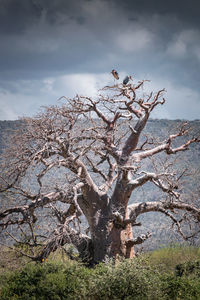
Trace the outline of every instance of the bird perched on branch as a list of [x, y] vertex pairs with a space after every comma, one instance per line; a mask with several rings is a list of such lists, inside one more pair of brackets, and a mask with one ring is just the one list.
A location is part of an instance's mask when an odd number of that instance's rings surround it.
[[114, 77], [114, 78], [118, 80], [119, 78], [118, 72], [114, 69], [113, 68], [112, 72], [111, 72]]
[[123, 81], [123, 84], [125, 85], [130, 81], [128, 80], [133, 80], [132, 77], [133, 76], [126, 76]]

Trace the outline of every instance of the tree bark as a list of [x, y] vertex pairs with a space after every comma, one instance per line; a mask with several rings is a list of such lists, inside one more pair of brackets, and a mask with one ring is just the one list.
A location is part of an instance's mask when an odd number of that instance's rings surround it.
[[[187, 150], [191, 143], [200, 142], [199, 137], [195, 137], [175, 143], [176, 138], [186, 135], [189, 129], [185, 122], [175, 134], [170, 135], [161, 143], [147, 138], [143, 145], [138, 144], [151, 112], [158, 105], [164, 104], [165, 100], [162, 96], [164, 89], [154, 94], [146, 95], [141, 99], [141, 93], [135, 94], [146, 81], [142, 80], [136, 84], [107, 86], [102, 90], [108, 90], [109, 94], [105, 95], [101, 92], [98, 99], [94, 99], [78, 95], [72, 99], [61, 97], [67, 101], [65, 105], [46, 108], [44, 112], [34, 118], [23, 118], [23, 125], [12, 137], [9, 146], [0, 160], [0, 167], [3, 173], [0, 177], [0, 193], [6, 193], [11, 197], [22, 197], [23, 206], [7, 207], [0, 213], [0, 228], [6, 231], [7, 227], [29, 225], [33, 242], [28, 245], [33, 248], [39, 235], [35, 234], [33, 230], [40, 220], [40, 208], [46, 207], [43, 214], [47, 211], [51, 213], [51, 217], [57, 221], [58, 229], [54, 229], [49, 235], [44, 237], [46, 241], [39, 260], [46, 258], [50, 253], [66, 243], [73, 243], [79, 252], [81, 258], [89, 257], [89, 263], [96, 263], [121, 256], [128, 258], [134, 257], [134, 244], [140, 244], [150, 236], [148, 232], [139, 237], [133, 237], [132, 226], [136, 226], [136, 219], [141, 214], [153, 211], [161, 213], [170, 218], [177, 227], [178, 232], [185, 238], [180, 226], [190, 219], [185, 216], [181, 219], [176, 215], [176, 211], [181, 210], [190, 214], [194, 222], [200, 222], [200, 213], [199, 208], [182, 202], [177, 184], [184, 173], [180, 175], [171, 171], [171, 164], [161, 165], [162, 172], [158, 172], [156, 163], [152, 162], [154, 173], [143, 170], [139, 171], [143, 160], [154, 156], [161, 152], [167, 155], [175, 154]], [[134, 190], [148, 182], [150, 182], [168, 196], [163, 201], [134, 203], [128, 207], [128, 203]], [[24, 186], [23, 179], [27, 176], [34, 175], [38, 186], [34, 192]], [[80, 220], [81, 215], [85, 216], [88, 222], [90, 230], [90, 236], [81, 233]], [[60, 173], [65, 177], [60, 181], [58, 175], [52, 176], [54, 169], [68, 170]], [[54, 178], [48, 185], [46, 181], [48, 174]], [[133, 116], [137, 118], [136, 124], [131, 122]], [[65, 209], [60, 210], [60, 202]]]
[[106, 203], [102, 201], [99, 201], [100, 205], [90, 212], [92, 214], [88, 218], [88, 222], [90, 226], [90, 230], [93, 247], [93, 255], [94, 263], [105, 261], [110, 258], [117, 258], [121, 256], [127, 258], [131, 258], [135, 256], [133, 245], [126, 242], [133, 239], [132, 224], [126, 222], [128, 219], [129, 214], [128, 211], [128, 206], [127, 206], [123, 215], [116, 215], [112, 210], [112, 206], [110, 203]]
[[[105, 261], [109, 258], [113, 258], [116, 259], [120, 257], [120, 256], [128, 258], [134, 258], [134, 250], [133, 245], [128, 244], [127, 241], [133, 239], [132, 228], [130, 224], [127, 224], [125, 228], [123, 228], [119, 225], [118, 225], [113, 222], [99, 222], [98, 226], [94, 226], [92, 230], [92, 237], [94, 256], [94, 262], [97, 263], [101, 261]], [[105, 219], [105, 214], [100, 216]]]

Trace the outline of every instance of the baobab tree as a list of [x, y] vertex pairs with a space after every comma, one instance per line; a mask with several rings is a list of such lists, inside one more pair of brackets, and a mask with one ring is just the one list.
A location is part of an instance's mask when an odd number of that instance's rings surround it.
[[[135, 236], [134, 231], [135, 226], [141, 226], [137, 219], [142, 214], [150, 212], [159, 212], [171, 219], [180, 234], [185, 240], [189, 237], [184, 233], [184, 222], [190, 221], [196, 223], [200, 222], [200, 208], [192, 202], [183, 201], [178, 185], [181, 175], [165, 169], [160, 170], [156, 168], [149, 170], [143, 169], [143, 160], [154, 157], [154, 162], [160, 154], [168, 156], [187, 150], [192, 143], [200, 142], [198, 137], [188, 137], [187, 141], [178, 138], [187, 134], [189, 129], [187, 124], [183, 123], [178, 129], [161, 142], [155, 141], [151, 138], [142, 139], [142, 134], [151, 113], [157, 106], [165, 103], [163, 96], [165, 89], [144, 96], [141, 92], [145, 81], [125, 85], [119, 84], [103, 87], [96, 99], [78, 95], [71, 100], [63, 96], [60, 105], [44, 107], [43, 112], [32, 118], [23, 118], [21, 124], [16, 132], [8, 137], [9, 142], [1, 159], [1, 166], [0, 189], [2, 194], [11, 196], [15, 200], [10, 207], [3, 207], [0, 214], [0, 226], [2, 230], [19, 242], [18, 238], [9, 230], [9, 226], [19, 230], [22, 236], [26, 236], [29, 228], [29, 239], [25, 241], [32, 249], [36, 246], [38, 253], [26, 254], [31, 258], [37, 260], [43, 260], [60, 246], [70, 243], [75, 246], [83, 260], [93, 263], [104, 261], [108, 258], [124, 257], [129, 258], [134, 257], [134, 246], [142, 243], [152, 235], [149, 231], [140, 236]], [[149, 182], [162, 191], [159, 201], [143, 201], [130, 204], [130, 198], [134, 196], [135, 190]], [[82, 215], [86, 218], [88, 225], [87, 229], [81, 226]], [[49, 228], [42, 231], [40, 227], [45, 226]], [[181, 218], [179, 212], [185, 212]]]

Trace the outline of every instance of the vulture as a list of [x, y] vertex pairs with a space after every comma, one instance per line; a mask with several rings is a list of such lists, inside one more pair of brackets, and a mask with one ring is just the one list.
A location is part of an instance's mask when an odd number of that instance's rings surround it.
[[126, 76], [123, 81], [123, 84], [125, 85], [130, 81], [128, 80], [133, 80], [131, 76]]
[[118, 80], [119, 78], [118, 72], [114, 69], [113, 68], [112, 72], [111, 72], [114, 77], [114, 78]]

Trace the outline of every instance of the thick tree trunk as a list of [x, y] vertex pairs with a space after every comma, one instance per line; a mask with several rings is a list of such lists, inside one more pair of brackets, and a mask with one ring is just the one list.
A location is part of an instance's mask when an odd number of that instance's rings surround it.
[[[109, 213], [110, 209], [107, 209], [96, 212], [96, 219], [90, 224], [92, 243], [93, 241], [93, 247], [94, 263], [99, 263], [97, 262], [105, 261], [110, 258], [116, 259], [120, 257], [130, 258], [134, 258], [134, 249], [132, 245], [128, 241], [133, 239], [132, 226], [129, 224], [125, 226], [122, 224], [116, 222], [110, 217], [113, 215]], [[128, 217], [128, 212], [126, 212], [125, 219]]]
[[[126, 258], [130, 258], [134, 257], [134, 252], [133, 245], [128, 241], [133, 240], [132, 228], [132, 224], [125, 224], [125, 220], [129, 218], [128, 213], [128, 198], [122, 194], [124, 192], [118, 193], [117, 197], [110, 198], [105, 194], [101, 196], [96, 192], [91, 189], [85, 196], [85, 197], [79, 200], [79, 204], [82, 210], [87, 219], [89, 224], [92, 243], [93, 257], [93, 263], [105, 261], [110, 258], [117, 258], [121, 256]], [[116, 211], [120, 211], [120, 215], [116, 215]]]

